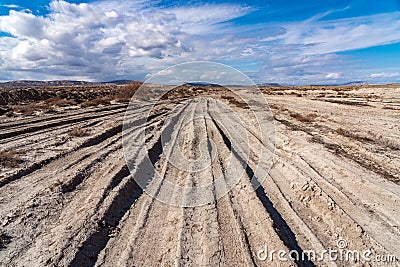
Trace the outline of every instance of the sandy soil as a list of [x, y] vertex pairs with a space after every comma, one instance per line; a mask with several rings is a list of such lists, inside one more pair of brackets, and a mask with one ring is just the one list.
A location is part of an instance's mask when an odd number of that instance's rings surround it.
[[[137, 124], [128, 133], [132, 143], [136, 171], [131, 174], [125, 162], [122, 144], [122, 125], [127, 105], [115, 103], [111, 105], [82, 108], [78, 106], [62, 108], [58, 113], [13, 117], [0, 116], [0, 151], [16, 151], [21, 161], [15, 166], [0, 166], [0, 266], [378, 266], [400, 266], [400, 88], [395, 86], [359, 86], [355, 87], [318, 87], [262, 88], [274, 116], [264, 119], [274, 121], [276, 148], [270, 171], [259, 151], [264, 149], [270, 154], [274, 150], [262, 142], [249, 109], [226, 92], [210, 89], [179, 91], [160, 101], [147, 121], [140, 105], [136, 106], [138, 112], [129, 119]], [[309, 250], [321, 251], [338, 248], [338, 241], [345, 241], [345, 250], [371, 251], [371, 262], [306, 258], [302, 260], [279, 261], [276, 254], [273, 261], [259, 259], [263, 249], [303, 252]], [[142, 128], [146, 128], [148, 151], [161, 178], [150, 181], [149, 189], [166, 199], [177, 199], [191, 203], [200, 203], [206, 193], [217, 199], [200, 206], [179, 207], [166, 204], [152, 197], [136, 184], [136, 179], [142, 175], [140, 149], [135, 143]], [[203, 194], [162, 191], [166, 181], [181, 186], [213, 184], [220, 176], [227, 186], [233, 181], [235, 186], [219, 199], [216, 186]], [[193, 173], [168, 162], [176, 149], [189, 159], [199, 159], [210, 164], [204, 171]], [[158, 145], [164, 125], [172, 126], [169, 140], [162, 150]], [[225, 109], [226, 104], [246, 121], [239, 131], [228, 131], [238, 126], [237, 119]], [[256, 190], [251, 190], [253, 177], [267, 177]], [[87, 129], [86, 136], [71, 136], [70, 131], [77, 127]], [[376, 255], [393, 255], [393, 262], [376, 262]], [[241, 152], [247, 149], [251, 152], [244, 166]]]

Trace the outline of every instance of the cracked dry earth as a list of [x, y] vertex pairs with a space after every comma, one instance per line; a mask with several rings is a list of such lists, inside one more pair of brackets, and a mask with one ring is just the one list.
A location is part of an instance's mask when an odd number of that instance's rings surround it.
[[[285, 92], [263, 90], [275, 116], [265, 116], [260, 123], [275, 124], [276, 151], [261, 139], [250, 110], [226, 93], [192, 97], [188, 94], [159, 101], [148, 120], [141, 111], [147, 104], [142, 102], [128, 120], [133, 123], [126, 133], [133, 171], [129, 170], [125, 161], [122, 144], [122, 125], [127, 105], [123, 104], [69, 110], [61, 114], [24, 117], [17, 120], [1, 117], [0, 133], [2, 150], [23, 151], [21, 164], [11, 168], [2, 167], [0, 174], [0, 266], [383, 266], [399, 266], [400, 252], [400, 174], [400, 90], [396, 88], [374, 88], [375, 98], [369, 99], [371, 88], [357, 88], [338, 91], [297, 89]], [[361, 251], [370, 249], [373, 255], [394, 255], [391, 263], [306, 258], [302, 260], [278, 261], [276, 253], [272, 262], [258, 257], [262, 249], [303, 252], [309, 250], [337, 249], [339, 239], [347, 242], [346, 249]], [[89, 136], [71, 137], [67, 132], [76, 127], [90, 130]], [[149, 174], [143, 166], [144, 148], [156, 170]], [[138, 178], [154, 175], [144, 191], [136, 182]], [[142, 129], [146, 129], [146, 147], [141, 146], [138, 141]], [[178, 188], [206, 186], [204, 191], [182, 190]], [[175, 158], [177, 152], [187, 159], [192, 159], [187, 164]], [[165, 126], [169, 129], [165, 143], [160, 141]], [[165, 189], [167, 182], [178, 186], [176, 190]], [[165, 202], [186, 203], [183, 208]], [[199, 162], [206, 163], [206, 168], [198, 167]]]

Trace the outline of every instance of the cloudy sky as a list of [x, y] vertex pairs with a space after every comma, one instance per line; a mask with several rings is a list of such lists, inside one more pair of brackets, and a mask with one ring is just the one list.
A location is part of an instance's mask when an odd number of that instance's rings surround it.
[[269, 0], [225, 1], [134, 1], [124, 0], [98, 1], [0, 0], [0, 81], [27, 79], [49, 80], [58, 79], [101, 81], [120, 79], [136, 79], [143, 80], [151, 74], [177, 63], [199, 60], [208, 60], [226, 64], [242, 71], [256, 82], [275, 82], [289, 84], [341, 83], [359, 80], [378, 83], [391, 82], [400, 82], [400, 0], [329, 0], [319, 1]]

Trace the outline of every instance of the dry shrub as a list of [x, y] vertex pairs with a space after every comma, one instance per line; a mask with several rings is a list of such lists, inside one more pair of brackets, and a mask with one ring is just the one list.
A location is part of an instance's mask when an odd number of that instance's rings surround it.
[[76, 104], [74, 100], [68, 99], [62, 99], [58, 97], [52, 97], [54, 98], [47, 99], [46, 102], [47, 103], [52, 106], [56, 106], [63, 107], [72, 105]]
[[89, 130], [78, 127], [76, 127], [74, 128], [68, 132], [68, 135], [71, 136], [76, 137], [80, 137], [89, 136], [91, 134]]
[[28, 115], [32, 115], [34, 112], [35, 111], [34, 104], [28, 104], [24, 105], [19, 105], [14, 107], [13, 111], [28, 116]]
[[290, 95], [293, 95], [298, 97], [302, 97], [302, 94], [295, 92], [291, 92]]
[[57, 110], [53, 107], [46, 107], [48, 108], [44, 109], [44, 112], [47, 113], [52, 114], [53, 113], [57, 113]]
[[142, 82], [133, 82], [126, 85], [121, 86], [118, 90], [113, 96], [113, 99], [120, 102], [129, 102], [137, 90], [142, 84]]
[[337, 130], [336, 128], [336, 133], [340, 135], [354, 139], [360, 141], [374, 141], [371, 138], [359, 135], [355, 133], [349, 131], [342, 128], [338, 128]]
[[394, 110], [398, 110], [400, 109], [390, 106], [383, 106], [382, 109]]
[[81, 104], [81, 107], [88, 107], [102, 105], [109, 105], [110, 103], [110, 99], [106, 97], [100, 97], [98, 98], [86, 101]]
[[20, 156], [20, 155], [24, 153], [24, 151], [10, 150], [6, 150], [4, 151], [0, 151], [0, 165], [7, 168], [12, 168], [17, 166], [21, 163], [23, 162], [23, 161]]
[[338, 128], [337, 130], [336, 128], [336, 133], [340, 135], [353, 138], [356, 137], [356, 134], [353, 133], [349, 131], [342, 128]]
[[227, 95], [221, 95], [222, 100], [223, 99], [227, 99], [225, 100], [231, 101], [235, 99], [233, 96]]
[[5, 114], [5, 116], [10, 117], [14, 117], [15, 115], [15, 113], [11, 110], [9, 111]]
[[311, 122], [315, 120], [318, 116], [318, 115], [314, 113], [310, 113], [305, 116], [302, 115], [298, 113], [291, 112], [290, 115], [291, 117], [296, 119], [297, 120], [301, 122]]
[[381, 145], [393, 150], [400, 150], [400, 144], [396, 140], [390, 139], [379, 134], [377, 134], [371, 131], [367, 131], [366, 134], [369, 136], [362, 136], [351, 132], [342, 128], [338, 128], [337, 130], [336, 128], [336, 133], [340, 134], [340, 135], [354, 139], [360, 141], [369, 142], [373, 142], [377, 144]]
[[310, 140], [311, 142], [323, 144], [324, 143], [321, 137], [316, 135], [315, 135], [311, 137]]
[[32, 103], [21, 105], [17, 105], [12, 108], [14, 109], [5, 114], [7, 115], [5, 116], [12, 117], [17, 113], [21, 113], [21, 114], [26, 116], [31, 115], [33, 115], [35, 111], [43, 111], [47, 113], [49, 113], [56, 112], [54, 108], [54, 106], [64, 107], [67, 106], [75, 104], [76, 103], [72, 100], [63, 99], [57, 98], [50, 98], [50, 99], [37, 103]]
[[381, 138], [379, 141], [381, 144], [393, 150], [400, 150], [400, 144], [396, 142], [393, 140]]
[[5, 248], [11, 241], [11, 236], [10, 236], [6, 234], [1, 232], [0, 235], [0, 249]]
[[229, 103], [234, 105], [240, 108], [247, 109], [249, 109], [249, 107], [245, 102], [240, 99], [239, 100], [236, 98], [232, 96], [228, 95], [222, 95], [221, 98], [224, 99], [228, 100]]

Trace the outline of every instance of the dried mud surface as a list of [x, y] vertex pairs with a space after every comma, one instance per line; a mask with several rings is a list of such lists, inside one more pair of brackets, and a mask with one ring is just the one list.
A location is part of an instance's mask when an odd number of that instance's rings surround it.
[[[250, 181], [260, 161], [256, 150], [264, 146], [252, 129], [252, 121], [247, 121], [244, 130], [250, 137], [247, 142], [251, 154], [245, 165], [239, 163], [243, 160], [230, 144], [242, 142], [243, 136], [223, 130], [237, 125], [231, 114], [224, 109], [224, 104], [229, 106], [238, 114], [249, 114], [249, 109], [228, 92], [213, 88], [183, 88], [164, 97], [154, 109], [151, 118], [140, 112], [145, 104], [137, 106], [137, 116], [131, 119], [138, 123], [129, 134], [134, 141], [140, 130], [146, 128], [147, 147], [162, 178], [149, 186], [162, 186], [163, 180], [184, 186], [190, 186], [209, 183], [222, 176], [227, 182], [240, 174], [240, 179], [231, 191], [221, 198], [201, 206], [183, 208], [165, 204], [150, 196], [136, 184], [135, 177], [141, 175], [140, 168], [131, 174], [125, 162], [122, 144], [122, 126], [127, 104], [118, 102], [90, 107], [68, 106], [50, 114], [45, 113], [12, 117], [0, 116], [0, 151], [14, 151], [9, 155], [19, 158], [11, 165], [2, 164], [0, 172], [0, 266], [360, 266], [399, 266], [400, 250], [400, 88], [396, 86], [360, 86], [356, 87], [293, 87], [261, 88], [271, 108], [275, 127], [276, 148], [272, 167], [262, 184], [254, 192]], [[264, 248], [289, 251], [336, 249], [339, 239], [347, 242], [346, 249], [361, 251], [370, 249], [373, 255], [393, 255], [396, 259], [393, 263], [333, 261], [312, 259], [280, 261], [275, 258], [273, 262], [260, 260], [257, 253]], [[163, 123], [171, 123], [170, 116], [175, 118], [168, 146], [178, 149], [188, 158], [200, 158], [203, 151], [215, 152], [208, 169], [196, 175], [170, 164], [168, 157], [158, 146]], [[228, 159], [238, 166], [236, 172], [229, 171]], [[84, 129], [83, 134], [74, 134], [73, 129]], [[214, 148], [202, 141], [212, 140]], [[183, 124], [184, 117], [195, 119]], [[140, 167], [141, 157], [134, 163]], [[132, 146], [133, 151], [145, 148]]]

